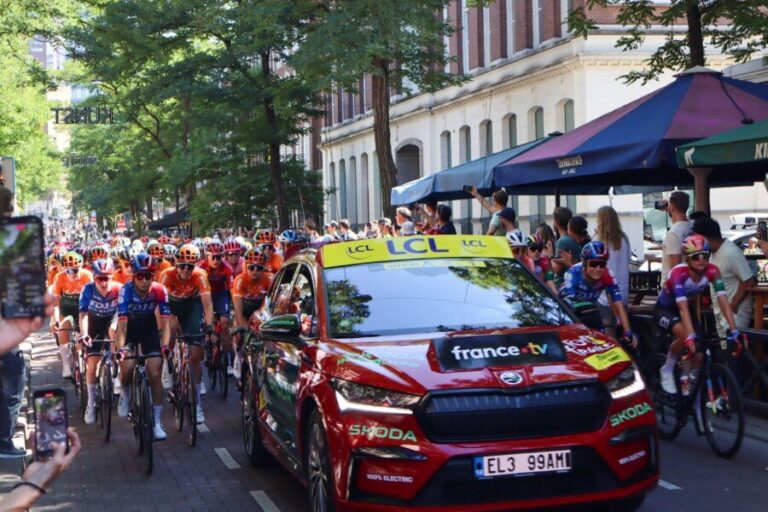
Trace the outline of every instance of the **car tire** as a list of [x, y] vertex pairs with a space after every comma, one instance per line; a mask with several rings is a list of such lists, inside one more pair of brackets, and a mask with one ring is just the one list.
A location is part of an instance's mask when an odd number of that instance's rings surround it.
[[255, 385], [253, 377], [250, 373], [242, 375], [244, 383], [241, 404], [241, 415], [244, 446], [246, 454], [250, 464], [254, 467], [262, 467], [268, 464], [271, 460], [269, 453], [264, 446], [260, 431], [258, 425], [258, 416], [257, 406], [254, 402], [255, 390]]
[[333, 474], [331, 467], [326, 434], [319, 411], [315, 409], [311, 413], [306, 432], [305, 472], [306, 476], [309, 505], [312, 512], [335, 512]]

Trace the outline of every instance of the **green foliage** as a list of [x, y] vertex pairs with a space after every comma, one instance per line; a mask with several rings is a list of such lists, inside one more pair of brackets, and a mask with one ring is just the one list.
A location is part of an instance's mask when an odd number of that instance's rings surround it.
[[[574, 9], [568, 16], [568, 24], [574, 35], [586, 37], [599, 27], [589, 16], [589, 11], [596, 7], [619, 6], [617, 21], [629, 31], [617, 40], [616, 47], [626, 51], [633, 51], [639, 49], [652, 27], [661, 27], [665, 38], [663, 43], [646, 61], [645, 69], [632, 71], [623, 77], [627, 83], [638, 81], [645, 83], [656, 78], [666, 70], [682, 70], [697, 65], [705, 65], [705, 45], [733, 57], [736, 62], [746, 62], [755, 52], [768, 47], [768, 0], [672, 0], [668, 6], [654, 6], [652, 0], [586, 0], [585, 6]], [[675, 30], [673, 26], [687, 23], [688, 31]]]

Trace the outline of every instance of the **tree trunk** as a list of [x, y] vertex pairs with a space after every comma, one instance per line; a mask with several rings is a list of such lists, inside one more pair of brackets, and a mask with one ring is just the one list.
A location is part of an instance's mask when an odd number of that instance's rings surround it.
[[146, 203], [147, 215], [148, 219], [150, 222], [154, 220], [152, 201], [152, 197], [153, 196], [149, 195], [146, 198]]
[[175, 209], [177, 212], [180, 208], [180, 194], [179, 189], [180, 188], [176, 187], [175, 192]]
[[130, 202], [131, 214], [133, 222], [133, 228], [136, 235], [141, 235], [141, 222], [139, 216], [139, 206], [137, 201], [133, 200]]
[[701, 14], [697, 2], [690, 2], [687, 12], [688, 34], [688, 43], [690, 54], [690, 66], [706, 66], [705, 60], [704, 45], [701, 21]]
[[376, 154], [379, 166], [381, 189], [381, 203], [384, 215], [394, 220], [394, 209], [391, 204], [391, 190], [396, 184], [397, 169], [392, 155], [389, 108], [389, 90], [390, 86], [389, 61], [379, 58], [374, 58], [374, 66], [379, 72], [372, 75], [372, 99], [374, 115], [374, 131]]
[[[280, 231], [288, 229], [289, 225], [289, 216], [281, 172], [280, 145], [279, 139], [280, 133], [274, 106], [274, 99], [270, 94], [263, 100], [265, 114], [273, 139], [269, 144], [269, 164], [272, 188], [275, 195], [278, 218], [278, 226]], [[270, 63], [270, 51], [265, 51], [260, 53], [261, 61], [262, 73], [269, 83], [271, 74]]]
[[[190, 94], [186, 94], [183, 99], [182, 133], [182, 147], [183, 153], [186, 157], [189, 152], [190, 128], [189, 115], [191, 104], [191, 99]], [[196, 190], [196, 180], [192, 180], [186, 184], [185, 191], [185, 199], [186, 207], [188, 210], [194, 198]], [[189, 236], [192, 237], [192, 234], [197, 231], [197, 225], [194, 221], [190, 221]]]

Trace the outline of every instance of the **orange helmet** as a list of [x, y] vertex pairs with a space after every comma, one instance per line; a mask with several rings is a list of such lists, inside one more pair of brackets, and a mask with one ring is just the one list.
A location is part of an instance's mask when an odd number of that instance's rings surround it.
[[165, 235], [161, 235], [158, 239], [158, 242], [163, 245], [170, 243], [170, 239], [169, 237]]
[[65, 269], [76, 268], [82, 268], [83, 264], [83, 257], [78, 253], [73, 251], [69, 251], [64, 255], [63, 260], [63, 266]]
[[256, 249], [251, 249], [245, 252], [244, 259], [246, 265], [255, 264], [265, 266], [267, 263], [267, 256]]
[[160, 258], [164, 257], [165, 253], [163, 245], [162, 246], [159, 242], [156, 242], [148, 244], [147, 250], [150, 256], [154, 258]]
[[100, 246], [96, 246], [92, 248], [89, 254], [90, 261], [94, 261], [102, 259], [107, 259], [109, 255], [108, 251], [104, 247]]
[[184, 244], [178, 251], [176, 255], [176, 263], [197, 263], [200, 259], [200, 252], [197, 247], [191, 244]]
[[277, 241], [277, 236], [269, 230], [265, 229], [259, 232], [257, 236], [256, 242], [259, 244], [266, 244], [264, 243], [275, 244]]

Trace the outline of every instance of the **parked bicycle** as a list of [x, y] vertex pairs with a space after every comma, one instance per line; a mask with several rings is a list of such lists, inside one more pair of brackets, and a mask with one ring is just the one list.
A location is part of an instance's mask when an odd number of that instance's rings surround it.
[[153, 469], [153, 462], [154, 422], [152, 404], [153, 406], [151, 391], [147, 377], [145, 364], [147, 359], [161, 357], [160, 353], [151, 353], [146, 355], [129, 355], [123, 356], [123, 360], [136, 360], [137, 364], [133, 373], [131, 399], [128, 417], [138, 444], [138, 454], [146, 456], [146, 473], [151, 476]]
[[181, 433], [184, 426], [185, 416], [188, 416], [189, 430], [189, 446], [195, 446], [197, 437], [197, 396], [195, 388], [193, 372], [189, 360], [187, 345], [193, 345], [202, 347], [204, 343], [204, 335], [186, 335], [175, 336], [171, 339], [180, 341], [175, 346], [175, 360], [172, 364], [171, 372], [173, 377], [173, 384], [168, 393], [170, 403], [173, 405], [176, 430]]

